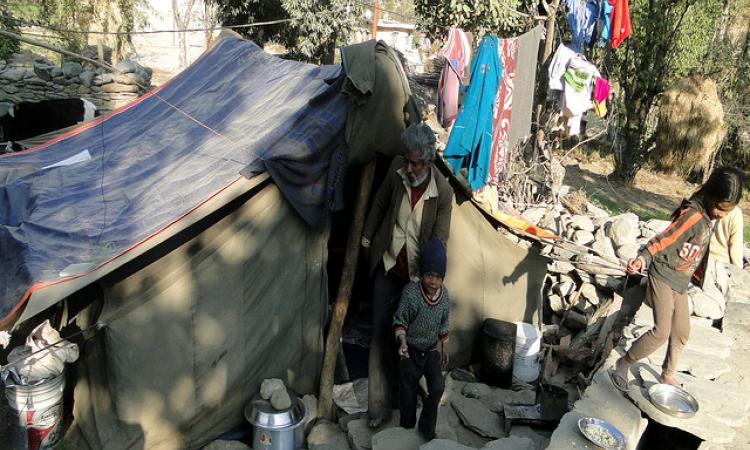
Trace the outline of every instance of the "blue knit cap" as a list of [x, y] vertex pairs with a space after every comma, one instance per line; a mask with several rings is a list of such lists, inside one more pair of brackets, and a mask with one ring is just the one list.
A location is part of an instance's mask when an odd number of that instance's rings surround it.
[[424, 274], [430, 272], [438, 273], [444, 279], [447, 266], [445, 246], [441, 240], [435, 236], [432, 236], [423, 249], [421, 253], [420, 268], [420, 274]]

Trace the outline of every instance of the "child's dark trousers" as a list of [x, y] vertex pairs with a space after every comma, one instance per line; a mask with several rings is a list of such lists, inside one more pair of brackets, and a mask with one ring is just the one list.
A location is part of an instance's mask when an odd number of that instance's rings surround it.
[[441, 354], [436, 350], [424, 352], [409, 346], [409, 358], [401, 359], [399, 364], [400, 386], [399, 396], [400, 416], [400, 426], [407, 429], [413, 428], [416, 423], [416, 411], [419, 380], [423, 374], [426, 380], [428, 395], [423, 401], [423, 406], [419, 422], [419, 430], [426, 439], [434, 439], [438, 410], [438, 405], [444, 390], [444, 382], [441, 367]]

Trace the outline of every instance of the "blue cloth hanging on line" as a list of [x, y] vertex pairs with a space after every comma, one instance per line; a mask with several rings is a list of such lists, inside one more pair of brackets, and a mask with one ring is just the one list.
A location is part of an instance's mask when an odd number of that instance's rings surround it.
[[613, 5], [607, 0], [601, 0], [600, 5], [599, 19], [597, 27], [599, 30], [599, 47], [606, 47], [610, 42], [610, 30], [611, 16], [613, 9]]
[[464, 162], [465, 157], [469, 157], [468, 170], [468, 180], [473, 191], [486, 185], [492, 145], [493, 119], [493, 108], [502, 73], [498, 50], [498, 37], [493, 35], [483, 37], [471, 65], [471, 78], [468, 88], [463, 88], [467, 93], [452, 130], [444, 153], [444, 157], [457, 175]]
[[566, 0], [566, 4], [568, 11], [566, 18], [571, 31], [572, 37], [571, 48], [577, 52], [581, 52], [583, 46], [590, 43], [596, 23], [599, 17], [599, 4], [598, 0]]

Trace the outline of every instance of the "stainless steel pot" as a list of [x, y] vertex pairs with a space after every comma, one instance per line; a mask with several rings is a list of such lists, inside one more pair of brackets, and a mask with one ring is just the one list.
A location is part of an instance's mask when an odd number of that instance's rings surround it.
[[296, 396], [290, 392], [289, 394], [293, 405], [287, 410], [279, 411], [272, 407], [269, 401], [263, 399], [257, 394], [244, 409], [245, 418], [253, 425], [253, 450], [296, 450], [304, 447], [304, 426], [307, 413], [304, 403]]

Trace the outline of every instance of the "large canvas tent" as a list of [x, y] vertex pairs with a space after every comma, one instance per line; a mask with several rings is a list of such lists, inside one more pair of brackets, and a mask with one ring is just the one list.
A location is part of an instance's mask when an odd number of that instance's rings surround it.
[[[341, 67], [318, 67], [270, 57], [249, 41], [227, 36], [167, 85], [130, 105], [40, 147], [0, 158], [0, 308], [6, 326], [32, 321], [42, 310], [67, 298], [64, 322], [84, 328], [99, 320], [107, 325], [85, 344], [81, 360], [68, 379], [74, 385], [73, 417], [91, 448], [196, 448], [242, 421], [242, 409], [265, 377], [280, 377], [299, 393], [314, 392], [319, 377], [328, 294], [327, 264], [328, 214], [341, 187], [345, 147], [342, 140], [347, 101], [340, 91]], [[471, 202], [454, 203], [447, 280], [453, 296], [451, 353], [455, 366], [468, 362], [476, 331], [484, 318], [535, 321], [545, 266], [541, 257], [506, 240]]]

